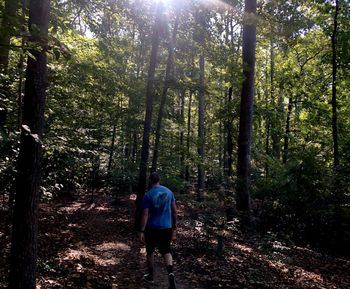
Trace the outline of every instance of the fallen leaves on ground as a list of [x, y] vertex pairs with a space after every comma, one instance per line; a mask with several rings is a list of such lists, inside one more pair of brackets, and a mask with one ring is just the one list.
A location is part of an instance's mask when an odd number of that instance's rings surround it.
[[[185, 202], [179, 202], [179, 214], [178, 237], [174, 248], [175, 270], [180, 289], [254, 288], [258, 289], [271, 288], [297, 289], [318, 288], [340, 289], [350, 288], [350, 261], [345, 258], [338, 258], [317, 252], [307, 248], [289, 246], [277, 241], [263, 239], [254, 235], [238, 233], [226, 228], [217, 233], [213, 229], [204, 228], [203, 216], [211, 213], [203, 209], [195, 209]], [[38, 288], [128, 288], [132, 289], [146, 288], [140, 279], [145, 271], [145, 250], [141, 248], [133, 230], [134, 202], [128, 195], [120, 196], [113, 206], [111, 197], [101, 192], [97, 197], [94, 204], [90, 204], [87, 198], [79, 196], [74, 200], [56, 202], [40, 205], [38, 273]], [[8, 271], [9, 238], [5, 231], [6, 211], [0, 211], [0, 288], [5, 288]], [[151, 288], [167, 288], [166, 272], [161, 257], [156, 257], [156, 284]]]

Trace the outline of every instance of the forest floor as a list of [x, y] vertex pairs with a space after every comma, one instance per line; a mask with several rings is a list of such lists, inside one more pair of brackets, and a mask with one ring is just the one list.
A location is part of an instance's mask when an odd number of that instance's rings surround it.
[[[155, 285], [148, 287], [140, 280], [145, 272], [145, 250], [140, 244], [133, 231], [134, 196], [124, 195], [113, 202], [110, 196], [100, 193], [92, 205], [86, 197], [78, 196], [73, 199], [40, 204], [38, 282], [37, 288], [128, 288], [132, 289], [145, 288], [168, 289], [166, 274], [161, 257], [156, 255]], [[174, 247], [175, 273], [179, 289], [254, 288], [258, 289], [271, 288], [340, 288], [350, 288], [350, 260], [329, 255], [306, 248], [286, 245], [270, 238], [263, 239], [257, 236], [240, 234], [234, 230], [226, 227], [204, 225], [204, 216], [210, 213], [207, 208], [199, 209], [188, 202], [178, 201], [179, 213], [178, 237]], [[0, 288], [5, 288], [8, 269], [9, 239], [5, 227], [7, 213], [0, 205]]]

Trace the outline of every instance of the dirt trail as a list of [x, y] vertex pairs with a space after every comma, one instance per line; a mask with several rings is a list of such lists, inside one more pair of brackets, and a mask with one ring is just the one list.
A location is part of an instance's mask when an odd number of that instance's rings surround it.
[[[116, 204], [111, 205], [112, 198], [101, 193], [96, 196], [95, 203], [91, 205], [88, 197], [79, 196], [74, 200], [68, 200], [41, 205], [39, 227], [38, 288], [47, 289], [85, 288], [104, 289], [168, 289], [167, 275], [161, 256], [156, 255], [155, 276], [155, 283], [152, 287], [142, 283], [142, 275], [146, 272], [145, 253], [133, 231], [134, 201], [128, 196], [119, 196]], [[222, 255], [217, 255], [218, 233], [210, 227], [200, 226], [204, 216], [212, 216], [213, 212], [222, 212], [199, 204], [186, 201], [181, 202], [178, 197], [178, 211], [179, 215], [178, 240], [174, 246], [174, 269], [179, 289], [282, 289], [350, 289], [350, 262], [349, 258], [332, 256], [312, 249], [283, 243], [272, 238], [264, 238], [260, 236], [243, 234], [225, 229], [222, 238]], [[0, 288], [6, 288], [6, 278], [8, 271], [9, 239], [4, 230], [6, 211], [0, 211]]]
[[[143, 283], [142, 276], [146, 271], [145, 264], [145, 249], [141, 247], [137, 238], [133, 232], [133, 201], [127, 196], [120, 198], [116, 205], [111, 205], [111, 198], [104, 196], [99, 196], [91, 206], [83, 199], [62, 203], [53, 207], [48, 205], [42, 206], [42, 213], [45, 217], [41, 220], [40, 237], [39, 275], [38, 288], [152, 288], [163, 289], [168, 288], [167, 274], [161, 256], [156, 255], [155, 261], [155, 284], [151, 286]], [[175, 271], [178, 288], [183, 289], [191, 288], [184, 279], [177, 261], [175, 260]]]

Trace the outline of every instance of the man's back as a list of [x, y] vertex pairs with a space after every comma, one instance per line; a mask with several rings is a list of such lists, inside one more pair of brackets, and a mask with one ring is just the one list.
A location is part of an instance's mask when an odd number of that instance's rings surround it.
[[158, 229], [167, 229], [172, 227], [172, 221], [171, 208], [172, 204], [175, 200], [173, 193], [167, 188], [163, 186], [159, 185], [158, 186], [154, 186], [151, 190], [146, 193], [143, 202], [143, 208], [149, 208], [149, 217], [147, 225], [148, 227]]

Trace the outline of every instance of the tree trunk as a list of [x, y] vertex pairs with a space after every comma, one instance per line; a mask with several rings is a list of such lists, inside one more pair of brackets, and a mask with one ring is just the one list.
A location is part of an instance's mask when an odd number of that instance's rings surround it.
[[108, 168], [107, 170], [109, 175], [111, 172], [112, 164], [114, 152], [115, 144], [116, 135], [116, 131], [117, 125], [115, 124], [114, 123], [113, 128], [112, 139], [110, 149], [109, 159], [108, 164]]
[[135, 225], [137, 230], [140, 224], [141, 212], [141, 206], [143, 197], [146, 190], [147, 178], [147, 172], [149, 152], [149, 138], [151, 127], [152, 116], [153, 108], [153, 99], [155, 91], [155, 73], [157, 62], [157, 57], [160, 40], [162, 25], [161, 20], [163, 11], [163, 7], [161, 2], [159, 2], [156, 9], [156, 17], [153, 29], [152, 46], [148, 76], [146, 95], [146, 111], [144, 124], [143, 137], [139, 174], [138, 192], [136, 202], [136, 208]]
[[31, 53], [35, 58], [29, 57], [26, 72], [25, 93], [23, 101], [23, 109], [22, 128], [18, 166], [18, 170], [16, 180], [16, 191], [13, 222], [13, 227], [10, 266], [10, 275], [9, 288], [15, 289], [20, 288], [35, 289], [36, 285], [37, 232], [39, 191], [42, 154], [42, 141], [44, 121], [44, 111], [47, 82], [47, 57], [46, 55], [50, 0], [31, 0], [29, 14], [29, 27], [32, 32], [35, 24], [36, 29], [40, 29], [40, 35], [33, 34], [30, 40], [41, 46], [42, 50], [32, 50]]
[[339, 169], [340, 165], [339, 156], [338, 140], [337, 107], [337, 70], [338, 66], [337, 55], [337, 45], [338, 23], [338, 17], [340, 8], [339, 5], [339, 0], [335, 0], [335, 9], [333, 23], [333, 31], [331, 40], [332, 46], [332, 108], [332, 126], [333, 148], [333, 168], [334, 172], [333, 185], [334, 207], [335, 223], [335, 239], [338, 245], [343, 247], [344, 243], [344, 233], [341, 225], [342, 219], [342, 215], [341, 211], [342, 201], [341, 190], [339, 187]]
[[[266, 118], [265, 129], [266, 133], [265, 138], [265, 152], [267, 157], [271, 156], [270, 155], [270, 140], [271, 120], [271, 116], [269, 102], [269, 98], [267, 85], [267, 81], [266, 80], [265, 96], [265, 100]], [[268, 177], [269, 173], [269, 165], [268, 158], [265, 163], [265, 176]], [[267, 76], [267, 71], [266, 73], [266, 78]]]
[[185, 178], [185, 164], [184, 166], [185, 158], [185, 150], [183, 149], [184, 147], [184, 135], [185, 115], [185, 96], [186, 92], [187, 91], [183, 90], [180, 95], [180, 127], [181, 125], [180, 132], [180, 150], [181, 154], [180, 161], [180, 178], [183, 179]]
[[198, 133], [199, 141], [198, 152], [199, 156], [198, 171], [198, 193], [197, 197], [200, 202], [203, 198], [203, 193], [205, 185], [205, 172], [203, 164], [205, 157], [205, 131], [204, 127], [205, 109], [205, 74], [204, 76], [205, 70], [205, 59], [203, 51], [200, 57], [200, 78], [199, 91], [198, 114]]
[[[232, 122], [231, 111], [229, 111], [227, 121], [226, 127], [227, 133], [227, 145], [226, 143], [227, 151], [227, 177], [232, 177], [233, 156], [233, 135]], [[231, 107], [233, 90], [233, 87], [231, 87], [229, 88], [228, 97], [228, 102], [230, 109]]]
[[332, 43], [332, 103], [332, 125], [333, 147], [333, 154], [334, 168], [336, 169], [339, 165], [338, 137], [337, 114], [337, 64], [338, 66], [337, 59], [337, 38], [338, 24], [339, 4], [339, 0], [335, 0], [335, 6], [334, 25], [333, 32], [331, 41]]
[[[191, 115], [192, 97], [193, 94], [191, 90], [189, 97], [188, 107], [187, 124], [187, 137], [186, 141], [187, 155], [187, 159], [189, 158], [190, 154], [190, 146], [191, 128]], [[185, 169], [185, 178], [186, 182], [188, 182], [190, 177], [190, 168], [188, 162], [188, 160]]]
[[252, 131], [253, 113], [254, 91], [255, 54], [256, 40], [256, 29], [255, 18], [251, 20], [251, 15], [256, 15], [257, 0], [245, 0], [245, 14], [250, 17], [247, 17], [246, 22], [243, 27], [243, 68], [244, 80], [242, 86], [240, 116], [239, 136], [238, 143], [237, 181], [236, 204], [238, 210], [247, 211], [249, 216], [250, 208], [250, 172], [251, 150]]
[[158, 115], [156, 133], [155, 138], [155, 142], [153, 154], [152, 165], [151, 171], [154, 172], [157, 170], [157, 166], [159, 149], [160, 139], [161, 135], [162, 121], [164, 113], [168, 90], [170, 85], [172, 81], [172, 73], [174, 58], [174, 51], [176, 40], [176, 36], [178, 28], [178, 17], [176, 17], [172, 36], [169, 39], [168, 58], [166, 67], [166, 71], [164, 84], [162, 92], [161, 101]]
[[292, 98], [289, 98], [287, 114], [285, 129], [284, 143], [283, 158], [283, 163], [285, 164], [287, 163], [288, 155], [289, 142], [290, 128], [290, 122], [292, 110]]
[[278, 125], [280, 119], [278, 103], [276, 105], [275, 86], [275, 54], [273, 45], [273, 41], [271, 38], [270, 43], [270, 96], [274, 113], [273, 124], [273, 126], [271, 131], [272, 145], [273, 155], [278, 161], [280, 158], [280, 125]]
[[[18, 68], [19, 78], [17, 94], [17, 100], [18, 110], [17, 121], [19, 131], [21, 129], [22, 121], [22, 114], [23, 94], [23, 85], [24, 67], [25, 57], [24, 52], [25, 42], [26, 42], [24, 37], [22, 37], [21, 46], [22, 46], [20, 59], [19, 61]], [[25, 18], [27, 5], [27, 0], [22, 0], [22, 17]]]
[[13, 35], [13, 26], [15, 25], [14, 21], [19, 5], [19, 0], [5, 0], [4, 16], [0, 28], [0, 71], [6, 71], [8, 67], [9, 60], [10, 42]]

